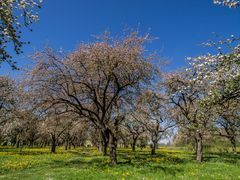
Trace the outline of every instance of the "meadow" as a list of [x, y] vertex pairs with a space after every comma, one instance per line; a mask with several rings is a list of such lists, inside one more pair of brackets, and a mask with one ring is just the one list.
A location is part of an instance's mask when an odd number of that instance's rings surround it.
[[50, 180], [61, 179], [89, 179], [93, 180], [106, 179], [120, 180], [131, 179], [143, 179], [147, 180], [162, 179], [200, 179], [204, 180], [211, 179], [240, 179], [240, 164], [239, 155], [234, 155], [230, 153], [223, 153], [217, 152], [205, 153], [204, 162], [200, 163], [195, 162], [193, 153], [185, 149], [180, 148], [162, 147], [157, 150], [157, 155], [151, 157], [149, 148], [143, 150], [137, 149], [135, 153], [128, 149], [119, 149], [118, 152], [119, 164], [115, 166], [111, 166], [109, 162], [109, 157], [103, 157], [97, 149], [93, 148], [77, 148], [66, 151], [62, 148], [58, 148], [56, 154], [49, 153], [49, 148], [24, 148], [21, 150], [11, 147], [0, 147], [0, 179], [8, 180], [17, 179], [28, 179], [39, 180], [46, 179]]

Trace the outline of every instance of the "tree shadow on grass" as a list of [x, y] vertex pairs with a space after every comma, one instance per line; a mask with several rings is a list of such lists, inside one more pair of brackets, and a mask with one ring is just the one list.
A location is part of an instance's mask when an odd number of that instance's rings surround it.
[[188, 155], [188, 158], [184, 157], [181, 157], [181, 153], [170, 153], [158, 152], [154, 155], [149, 154], [151, 153], [146, 153], [146, 151], [144, 152], [138, 152], [126, 154], [127, 153], [121, 152], [119, 153], [119, 157], [129, 160], [129, 159], [134, 162], [137, 162], [138, 164], [155, 163], [162, 163], [179, 164], [183, 164], [192, 161], [192, 158], [194, 158], [190, 155]]
[[225, 153], [207, 153], [204, 157], [204, 161], [207, 162], [221, 162], [225, 163], [234, 164], [239, 163], [240, 158], [240, 154], [227, 153], [227, 152]]
[[180, 173], [184, 171], [182, 168], [176, 167], [171, 167], [158, 165], [150, 168], [151, 172], [153, 172], [153, 173], [158, 171], [160, 170], [164, 172], [164, 173], [169, 175], [176, 176], [177, 173]]
[[90, 160], [86, 160], [83, 158], [79, 157], [79, 158], [74, 159], [66, 161], [67, 160], [56, 160], [50, 161], [52, 162], [47, 165], [49, 165], [53, 168], [65, 167], [74, 168], [80, 168], [85, 169], [92, 168], [96, 168], [100, 170], [102, 170], [111, 165], [109, 163], [108, 161], [104, 161], [104, 159], [100, 158], [94, 158]]
[[[75, 155], [70, 157], [72, 159], [49, 159], [51, 160], [41, 165], [47, 166], [49, 169], [62, 168], [70, 168], [89, 169], [89, 170], [93, 169], [99, 171], [103, 171], [109, 168], [113, 168], [117, 171], [121, 171], [121, 169], [129, 169], [133, 168], [143, 174], [146, 173], [165, 172], [163, 173], [167, 174], [174, 176], [178, 173], [183, 171], [183, 167], [179, 166], [174, 166], [174, 164], [179, 164], [186, 163], [186, 159], [181, 158], [177, 157], [178, 153], [173, 153], [169, 154], [158, 151], [156, 155], [152, 156], [149, 151], [138, 151], [134, 152], [127, 150], [118, 150], [118, 158], [119, 162], [117, 166], [112, 166], [109, 162], [109, 156], [104, 157], [98, 152], [94, 149], [87, 148], [85, 149], [74, 149], [67, 151], [61, 150], [57, 151], [57, 154], [62, 154], [69, 153]], [[32, 149], [26, 149], [21, 152], [22, 155], [38, 155], [51, 154], [50, 152], [45, 150]], [[20, 154], [19, 151], [15, 152], [14, 147], [11, 151], [15, 154]]]
[[137, 164], [132, 162], [128, 160], [122, 159], [118, 162], [118, 164], [113, 166], [110, 164], [108, 159], [96, 158], [92, 158], [91, 160], [87, 161], [83, 159], [79, 158], [71, 160], [67, 161], [61, 160], [55, 160], [50, 164], [51, 168], [58, 168], [62, 167], [67, 168], [74, 168], [89, 169], [93, 169], [99, 171], [103, 171], [108, 168], [113, 168], [120, 169], [121, 172], [121, 167], [127, 168], [128, 169], [135, 168], [139, 168], [141, 174], [150, 173], [155, 173], [159, 171], [161, 171], [165, 173], [166, 174], [174, 176], [178, 173], [183, 172], [183, 169], [179, 167], [171, 166], [160, 164], [155, 164], [149, 165], [152, 163], [146, 163], [142, 165]]
[[[148, 172], [163, 171], [164, 173], [174, 175], [179, 172], [183, 171], [184, 170], [180, 168], [172, 165], [177, 164], [181, 164], [189, 162], [189, 159], [182, 158], [172, 155], [176, 155], [173, 153], [170, 155], [165, 153], [157, 152], [156, 156], [152, 156], [149, 151], [139, 151], [135, 152], [129, 151], [125, 151], [120, 149], [117, 154], [118, 158], [118, 165], [114, 167], [120, 167], [122, 166], [131, 168], [132, 167], [136, 167], [142, 169], [147, 169]], [[97, 167], [97, 168], [102, 170], [107, 167], [111, 167], [111, 164], [109, 162], [109, 156], [105, 157], [97, 155], [98, 156], [92, 156], [90, 151], [86, 156], [83, 157], [91, 157], [91, 160], [86, 161], [86, 160], [80, 158], [71, 160], [66, 163], [65, 164], [65, 165], [70, 166], [81, 167], [85, 166], [86, 167]], [[86, 155], [86, 153], [80, 153], [79, 152], [80, 156]]]
[[69, 151], [67, 152], [72, 154], [81, 156], [86, 157], [94, 157], [101, 156], [101, 153], [94, 153], [91, 151], [82, 152], [80, 151]]

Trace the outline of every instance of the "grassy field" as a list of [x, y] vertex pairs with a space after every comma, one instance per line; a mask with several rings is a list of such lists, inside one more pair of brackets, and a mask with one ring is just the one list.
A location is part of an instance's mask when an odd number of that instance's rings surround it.
[[109, 179], [119, 180], [130, 179], [143, 179], [147, 180], [154, 179], [200, 179], [204, 180], [211, 179], [240, 179], [240, 164], [239, 155], [233, 155], [226, 153], [213, 153], [205, 155], [205, 162], [199, 164], [194, 162], [192, 153], [176, 148], [161, 148], [157, 151], [157, 155], [154, 157], [150, 156], [148, 148], [142, 151], [138, 150], [132, 153], [130, 149], [120, 149], [118, 152], [119, 165], [115, 166], [109, 165], [109, 157], [103, 157], [96, 149], [88, 148], [80, 148], [66, 151], [58, 147], [56, 154], [50, 154], [49, 149], [25, 148], [20, 153], [18, 149], [12, 148], [0, 147], [0, 179], [8, 180], [17, 179], [31, 179], [35, 180], [46, 179], [50, 180], [59, 179], [88, 179], [92, 180]]

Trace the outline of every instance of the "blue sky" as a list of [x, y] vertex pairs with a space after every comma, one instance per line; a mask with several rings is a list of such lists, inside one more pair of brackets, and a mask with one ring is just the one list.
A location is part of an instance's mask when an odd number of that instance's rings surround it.
[[[133, 27], [139, 27], [141, 32], [147, 32], [149, 28], [152, 36], [160, 38], [148, 46], [149, 49], [159, 51], [161, 56], [168, 58], [172, 63], [165, 69], [172, 70], [185, 66], [186, 62], [185, 58], [189, 56], [196, 56], [207, 52], [209, 50], [202, 47], [200, 44], [214, 38], [212, 33], [215, 32], [221, 36], [228, 37], [232, 34], [236, 35], [240, 35], [240, 9], [231, 9], [214, 5], [212, 0], [173, 0], [169, 1], [163, 0], [60, 0], [44, 0], [43, 7], [40, 11], [40, 21], [33, 26], [34, 32], [25, 32], [23, 38], [32, 43], [24, 47], [24, 54], [13, 57], [17, 60], [20, 67], [24, 67], [28, 64], [29, 60], [28, 56], [36, 50], [43, 48], [46, 44], [56, 49], [62, 48], [68, 51], [74, 50], [80, 42], [93, 40], [92, 35], [100, 34], [106, 29], [110, 30], [113, 34], [120, 34], [125, 26]], [[20, 72], [11, 70], [8, 66], [4, 65], [0, 68], [0, 74], [9, 74], [18, 78]]]

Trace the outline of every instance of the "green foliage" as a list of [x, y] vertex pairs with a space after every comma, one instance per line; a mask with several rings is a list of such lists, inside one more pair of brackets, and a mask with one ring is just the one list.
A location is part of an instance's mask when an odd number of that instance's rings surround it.
[[110, 165], [108, 157], [103, 157], [96, 149], [90, 148], [79, 148], [72, 150], [66, 151], [59, 147], [57, 154], [50, 154], [48, 148], [25, 148], [20, 152], [14, 148], [1, 147], [0, 150], [0, 179], [35, 179], [33, 180], [43, 179], [110, 179], [177, 179], [240, 179], [240, 171], [239, 167], [240, 163], [239, 156], [226, 153], [213, 152], [205, 155], [205, 162], [201, 163], [195, 163], [193, 154], [181, 148], [160, 148], [157, 152], [157, 156], [151, 156], [149, 149], [133, 152], [129, 149], [119, 149], [119, 164], [115, 166]]

